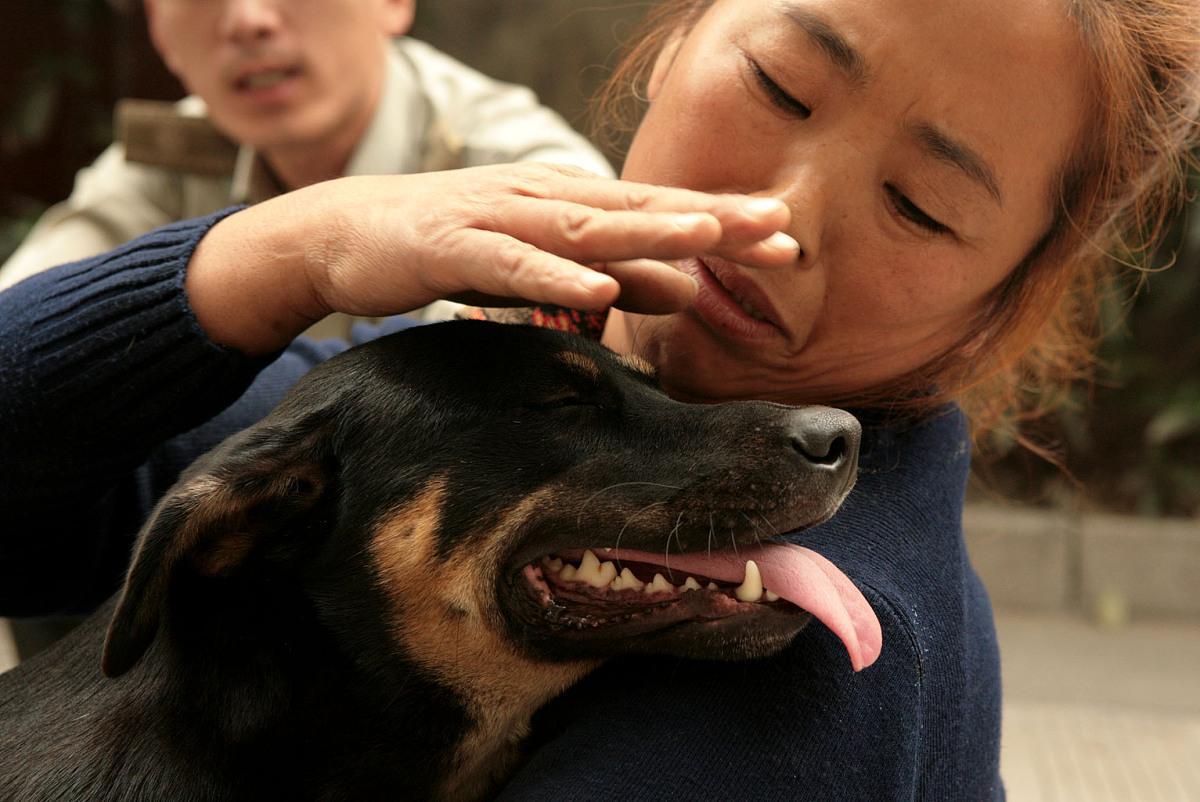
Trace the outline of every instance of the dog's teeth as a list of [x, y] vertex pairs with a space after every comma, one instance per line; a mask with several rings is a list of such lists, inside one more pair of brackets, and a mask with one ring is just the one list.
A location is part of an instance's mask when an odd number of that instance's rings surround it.
[[760, 573], [755, 561], [747, 560], [745, 566], [745, 573], [744, 582], [736, 589], [735, 594], [738, 599], [744, 602], [757, 602], [763, 597], [763, 587]]
[[715, 591], [719, 590], [719, 586], [714, 582], [710, 581], [705, 588], [710, 591]]
[[556, 557], [557, 558], [543, 558], [542, 562], [545, 567], [555, 572], [558, 572], [562, 570], [564, 564], [562, 560]]
[[575, 566], [569, 563], [564, 565], [564, 566], [559, 573], [560, 578], [565, 581], [572, 581], [576, 578], [577, 570]]
[[661, 573], [656, 573], [651, 583], [645, 586], [644, 593], [666, 592], [670, 592], [677, 589], [663, 577]]
[[629, 568], [623, 568], [618, 578], [621, 583], [621, 589], [642, 590], [645, 584], [641, 581], [631, 572]]
[[683, 586], [684, 590], [699, 590], [702, 588], [697, 581], [693, 577], [689, 576], [686, 580]]
[[611, 574], [603, 571], [599, 560], [591, 550], [585, 550], [578, 569], [575, 575], [575, 581], [584, 582], [596, 588], [606, 587], [615, 575], [615, 568], [611, 569]]
[[607, 587], [614, 581], [617, 576], [617, 570], [613, 562], [609, 561], [605, 561], [599, 565], [599, 575], [601, 584], [596, 587]]
[[780, 596], [769, 590], [765, 590], [764, 595], [765, 599], [769, 602], [774, 602], [779, 601]]

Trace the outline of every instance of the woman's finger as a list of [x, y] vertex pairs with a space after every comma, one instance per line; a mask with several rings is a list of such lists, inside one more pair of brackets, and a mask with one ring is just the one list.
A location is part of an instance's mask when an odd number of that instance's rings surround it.
[[442, 271], [441, 275], [429, 276], [429, 282], [438, 297], [463, 297], [464, 293], [471, 293], [476, 297], [556, 305], [585, 310], [600, 311], [610, 306], [617, 299], [620, 288], [616, 279], [569, 259], [553, 254], [507, 234], [485, 231], [475, 231], [470, 234], [470, 247], [455, 257], [461, 261], [456, 267], [469, 266], [469, 273]]
[[605, 264], [599, 268], [617, 280], [620, 285], [620, 293], [613, 305], [623, 310], [645, 314], [669, 314], [686, 308], [694, 299], [697, 289], [696, 281], [680, 271], [676, 267], [660, 261], [648, 259], [637, 259]]
[[714, 252], [718, 255], [739, 264], [761, 268], [776, 268], [794, 265], [800, 257], [800, 247], [795, 239], [783, 232], [777, 232], [766, 239], [746, 245], [728, 245], [723, 242]]
[[491, 230], [506, 234], [566, 258], [582, 262], [606, 262], [645, 258], [658, 260], [680, 258], [710, 251], [722, 240], [722, 229], [716, 218], [706, 213], [610, 211], [571, 202], [517, 197], [496, 205], [484, 225]]
[[[512, 184], [512, 189], [518, 194], [537, 199], [556, 199], [613, 211], [666, 212], [697, 212], [710, 214], [720, 221], [724, 237], [733, 242], [748, 243], [763, 239], [786, 226], [790, 220], [790, 210], [782, 201], [770, 197], [709, 193], [600, 177], [578, 169], [553, 165], [531, 165]], [[503, 174], [511, 179], [511, 169]]]

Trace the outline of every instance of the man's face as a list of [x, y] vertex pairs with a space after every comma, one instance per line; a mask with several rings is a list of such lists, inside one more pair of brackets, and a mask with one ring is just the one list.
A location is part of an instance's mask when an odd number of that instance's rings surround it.
[[217, 127], [237, 141], [261, 148], [313, 147], [353, 126], [364, 130], [377, 102], [385, 71], [387, 38], [405, 33], [411, 24], [415, 0], [145, 0], [152, 40], [169, 68], [190, 92], [203, 98]]

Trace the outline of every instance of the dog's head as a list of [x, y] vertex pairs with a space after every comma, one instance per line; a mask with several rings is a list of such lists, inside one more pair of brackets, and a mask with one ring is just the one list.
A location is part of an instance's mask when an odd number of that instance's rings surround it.
[[[674, 402], [658, 388], [651, 369], [577, 337], [531, 328], [463, 321], [413, 329], [351, 350], [311, 371], [265, 420], [231, 438], [193, 465], [160, 503], [142, 533], [107, 639], [102, 668], [111, 677], [130, 669], [149, 645], [175, 596], [212, 594], [237, 577], [292, 583], [310, 600], [317, 622], [382, 620], [392, 651], [459, 691], [474, 687], [474, 674], [509, 674], [518, 686], [531, 665], [579, 666], [613, 653], [634, 651], [716, 658], [752, 657], [778, 651], [815, 615], [843, 638], [855, 668], [871, 662], [879, 651], [879, 625], [859, 592], [840, 571], [810, 550], [768, 542], [773, 536], [820, 522], [832, 515], [855, 481], [859, 427], [851, 416], [834, 410], [752, 402], [705, 406]], [[382, 650], [355, 626], [331, 624], [334, 640], [351, 653]]]

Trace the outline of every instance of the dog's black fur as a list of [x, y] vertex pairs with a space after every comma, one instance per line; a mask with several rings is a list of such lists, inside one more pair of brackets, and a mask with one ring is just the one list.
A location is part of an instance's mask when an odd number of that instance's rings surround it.
[[781, 649], [809, 618], [796, 608], [770, 604], [723, 619], [665, 604], [611, 620], [534, 593], [524, 567], [548, 554], [615, 544], [652, 551], [710, 549], [714, 530], [730, 545], [754, 543], [760, 531], [749, 515], [779, 529], [812, 524], [831, 515], [853, 482], [858, 427], [843, 414], [752, 403], [703, 406], [677, 404], [660, 391], [646, 368], [573, 336], [522, 327], [463, 322], [414, 329], [355, 348], [312, 371], [263, 422], [231, 438], [191, 467], [157, 507], [141, 534], [124, 590], [56, 648], [0, 677], [0, 799], [468, 799], [484, 795], [511, 768], [531, 713], [610, 654], [631, 649], [733, 659]]

